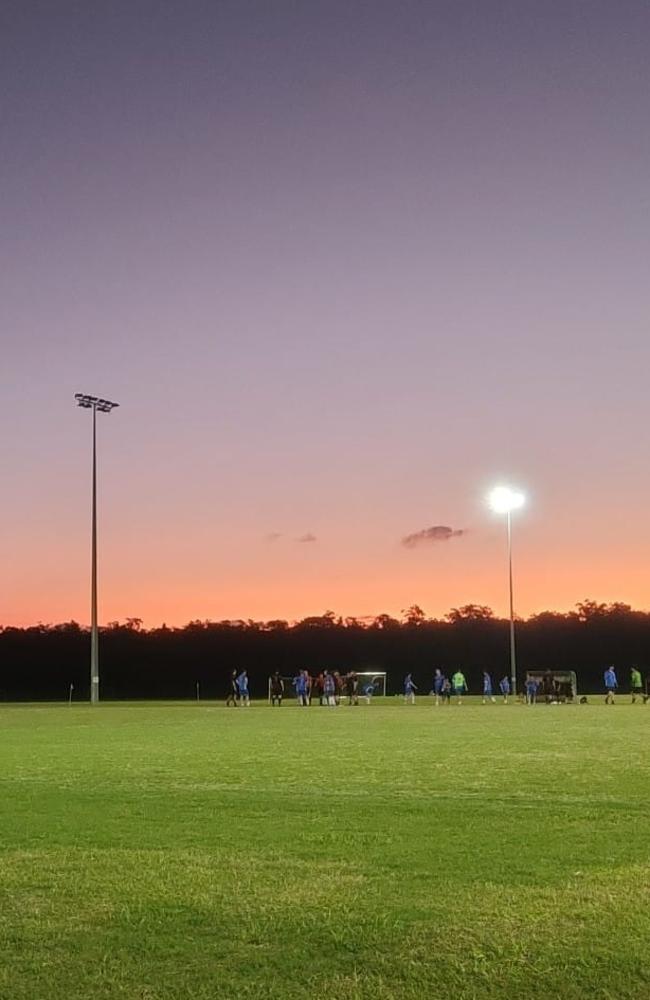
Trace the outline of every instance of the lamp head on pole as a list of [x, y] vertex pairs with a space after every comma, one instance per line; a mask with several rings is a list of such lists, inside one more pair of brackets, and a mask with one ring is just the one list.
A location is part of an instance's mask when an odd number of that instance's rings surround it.
[[75, 397], [78, 406], [98, 410], [101, 412], [109, 412], [114, 408], [119, 406], [119, 404], [105, 399], [85, 394], [76, 393]]
[[497, 513], [504, 514], [509, 514], [513, 511], [519, 509], [525, 505], [526, 498], [524, 493], [516, 489], [506, 486], [497, 486], [489, 492], [487, 499], [490, 508]]

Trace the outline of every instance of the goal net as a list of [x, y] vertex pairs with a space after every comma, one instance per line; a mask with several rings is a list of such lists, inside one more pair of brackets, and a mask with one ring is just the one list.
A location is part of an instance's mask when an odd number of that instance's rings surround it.
[[357, 673], [359, 683], [358, 686], [359, 696], [371, 701], [372, 697], [385, 697], [387, 692], [387, 672], [371, 672], [365, 671]]
[[[577, 700], [577, 676], [574, 671], [562, 670], [530, 670], [526, 673], [538, 683], [538, 700], [545, 700], [549, 702], [572, 702]], [[525, 691], [525, 680], [521, 689]]]

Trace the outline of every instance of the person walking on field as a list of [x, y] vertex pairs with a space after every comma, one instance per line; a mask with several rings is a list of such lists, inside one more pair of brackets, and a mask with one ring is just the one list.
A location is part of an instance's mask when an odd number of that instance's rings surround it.
[[237, 670], [232, 670], [231, 675], [229, 689], [226, 701], [226, 707], [232, 706], [234, 707], [238, 707], [239, 688], [237, 682]]
[[412, 674], [410, 673], [406, 675], [404, 683], [404, 690], [405, 704], [415, 704], [415, 691], [417, 691], [417, 687], [412, 680]]
[[459, 670], [457, 670], [452, 677], [451, 682], [452, 688], [457, 700], [457, 704], [462, 704], [462, 696], [467, 693], [468, 689], [467, 683], [464, 674]]
[[505, 676], [499, 681], [499, 686], [503, 699], [504, 704], [508, 704], [508, 697], [510, 693], [510, 682], [509, 677]]
[[250, 707], [250, 702], [247, 671], [244, 669], [236, 679], [237, 689], [238, 687], [240, 705], [247, 707]]
[[609, 666], [604, 673], [604, 685], [607, 692], [605, 702], [607, 704], [614, 704], [614, 697], [618, 684], [616, 674], [613, 666]]
[[490, 674], [485, 670], [483, 673], [483, 704], [485, 704], [489, 701], [495, 704], [495, 699], [493, 695], [492, 679]]
[[640, 672], [636, 667], [632, 667], [630, 674], [630, 684], [632, 699], [632, 704], [636, 703], [637, 697], [643, 699], [643, 687], [642, 676]]

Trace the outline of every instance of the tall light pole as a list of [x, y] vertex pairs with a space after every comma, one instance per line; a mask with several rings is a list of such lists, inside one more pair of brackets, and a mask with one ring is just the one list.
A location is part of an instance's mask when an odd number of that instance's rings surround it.
[[99, 699], [98, 621], [97, 606], [97, 473], [96, 450], [96, 412], [109, 412], [120, 404], [105, 399], [78, 393], [74, 395], [78, 406], [92, 410], [92, 516], [91, 539], [91, 646], [90, 669], [90, 698], [91, 704], [97, 704]]
[[517, 682], [515, 632], [513, 585], [512, 545], [512, 512], [524, 506], [526, 497], [521, 491], [505, 486], [494, 487], [488, 496], [488, 502], [491, 508], [497, 513], [506, 514], [507, 526], [509, 594], [510, 642], [510, 668], [512, 693], [516, 696]]

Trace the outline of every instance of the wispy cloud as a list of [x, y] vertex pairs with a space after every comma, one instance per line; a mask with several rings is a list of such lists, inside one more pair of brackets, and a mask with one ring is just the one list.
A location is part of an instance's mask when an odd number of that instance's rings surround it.
[[462, 529], [452, 529], [451, 527], [442, 525], [436, 525], [408, 535], [402, 538], [401, 543], [406, 548], [413, 548], [438, 542], [446, 542], [453, 538], [466, 534], [466, 530]]
[[268, 543], [273, 543], [279, 540], [282, 536], [282, 532], [271, 532], [265, 536], [265, 541], [270, 542]]
[[311, 533], [306, 533], [298, 538], [297, 541], [301, 543], [312, 543], [317, 541], [317, 537]]

